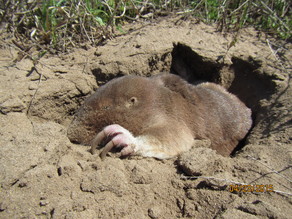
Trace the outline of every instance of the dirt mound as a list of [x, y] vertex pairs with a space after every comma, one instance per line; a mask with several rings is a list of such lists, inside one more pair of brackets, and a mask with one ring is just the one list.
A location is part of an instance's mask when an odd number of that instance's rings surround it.
[[[288, 218], [292, 214], [291, 205], [291, 104], [291, 72], [287, 71], [291, 57], [291, 43], [279, 48], [280, 59], [275, 53], [277, 42], [268, 40], [252, 29], [242, 30], [234, 46], [230, 47], [233, 40], [233, 35], [217, 33], [214, 27], [201, 24], [191, 19], [185, 21], [177, 17], [149, 23], [132, 24], [125, 28], [129, 34], [119, 36], [96, 48], [88, 46], [74, 49], [71, 53], [57, 56], [49, 55], [42, 58], [36, 65], [27, 58], [15, 63], [17, 56], [17, 50], [6, 43], [9, 39], [2, 41], [0, 49], [1, 64], [0, 97], [0, 161], [1, 165], [0, 218], [191, 218]], [[66, 129], [74, 114], [85, 98], [91, 94], [98, 86], [115, 77], [130, 74], [150, 76], [163, 71], [168, 71], [182, 76], [191, 83], [197, 80], [206, 80], [219, 83], [235, 94], [253, 110], [254, 127], [249, 134], [234, 153], [234, 157], [223, 157], [206, 148], [195, 148], [176, 159], [160, 161], [154, 159], [134, 157], [127, 159], [120, 159], [109, 157], [103, 161], [96, 155], [88, 153], [89, 147], [72, 144], [66, 136]], [[238, 182], [243, 184], [240, 191], [236, 191], [233, 186]], [[251, 192], [248, 185], [255, 185], [255, 191]]]

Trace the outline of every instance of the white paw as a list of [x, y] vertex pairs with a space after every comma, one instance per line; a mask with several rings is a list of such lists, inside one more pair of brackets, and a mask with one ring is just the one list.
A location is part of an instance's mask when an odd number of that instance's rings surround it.
[[107, 153], [114, 148], [121, 148], [120, 152], [120, 156], [128, 156], [134, 153], [135, 152], [135, 148], [137, 144], [137, 140], [136, 139], [128, 130], [117, 124], [113, 124], [113, 125], [106, 126], [101, 132], [99, 132], [92, 142], [92, 147], [91, 149], [92, 153], [95, 153], [97, 145], [98, 145], [103, 141], [109, 139], [100, 155], [101, 158], [104, 159]]

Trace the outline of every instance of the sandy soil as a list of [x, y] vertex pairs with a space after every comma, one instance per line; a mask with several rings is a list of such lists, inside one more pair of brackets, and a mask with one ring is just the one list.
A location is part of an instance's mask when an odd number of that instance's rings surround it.
[[[205, 25], [192, 19], [183, 20], [179, 17], [169, 17], [149, 23], [135, 23], [124, 28], [129, 33], [117, 37], [96, 48], [86, 45], [65, 54], [44, 56], [36, 65], [28, 57], [16, 62], [18, 50], [10, 44], [10, 37], [1, 39], [0, 56], [0, 166], [0, 218], [207, 218], [288, 218], [292, 216], [291, 200], [292, 190], [291, 157], [292, 115], [291, 70], [291, 43], [279, 47], [280, 43], [251, 29], [241, 30], [235, 46], [227, 50], [233, 38], [232, 34], [217, 33], [215, 27]], [[125, 160], [111, 157], [101, 161], [98, 155], [90, 155], [88, 147], [71, 143], [66, 136], [66, 130], [75, 112], [87, 96], [108, 80], [121, 75], [132, 74], [148, 76], [165, 71], [179, 74], [191, 82], [198, 80], [209, 80], [223, 85], [245, 102], [253, 111], [254, 127], [232, 157], [222, 157], [210, 149], [200, 147], [195, 148], [175, 159], [160, 161], [155, 159], [134, 157]], [[230, 191], [235, 182], [251, 185], [267, 185], [268, 190], [273, 186], [273, 191]], [[278, 49], [279, 57], [273, 53]]]

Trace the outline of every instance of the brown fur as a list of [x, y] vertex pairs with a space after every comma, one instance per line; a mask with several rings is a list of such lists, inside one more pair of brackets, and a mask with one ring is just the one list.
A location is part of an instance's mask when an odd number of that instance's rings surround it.
[[228, 155], [233, 151], [237, 144], [246, 134], [250, 128], [252, 123], [251, 118], [251, 111], [235, 96], [229, 93], [221, 86], [211, 83], [203, 83], [195, 86], [189, 84], [178, 76], [171, 74], [162, 74], [148, 78], [136, 76], [126, 76], [112, 80], [105, 85], [99, 88], [92, 96], [87, 99], [76, 115], [68, 130], [68, 136], [71, 141], [84, 144], [89, 145], [97, 133], [102, 130], [105, 126], [113, 124], [118, 124], [127, 129], [135, 136], [148, 136], [157, 147], [157, 151], [163, 151], [173, 156], [189, 149], [191, 147], [186, 145], [193, 139], [210, 139], [212, 148], [222, 155]]

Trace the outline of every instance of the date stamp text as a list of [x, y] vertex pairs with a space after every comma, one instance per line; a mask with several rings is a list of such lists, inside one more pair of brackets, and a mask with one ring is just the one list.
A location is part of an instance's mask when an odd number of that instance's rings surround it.
[[233, 184], [229, 185], [229, 192], [256, 192], [260, 193], [269, 192], [274, 192], [274, 186], [272, 184], [262, 185], [242, 185]]

